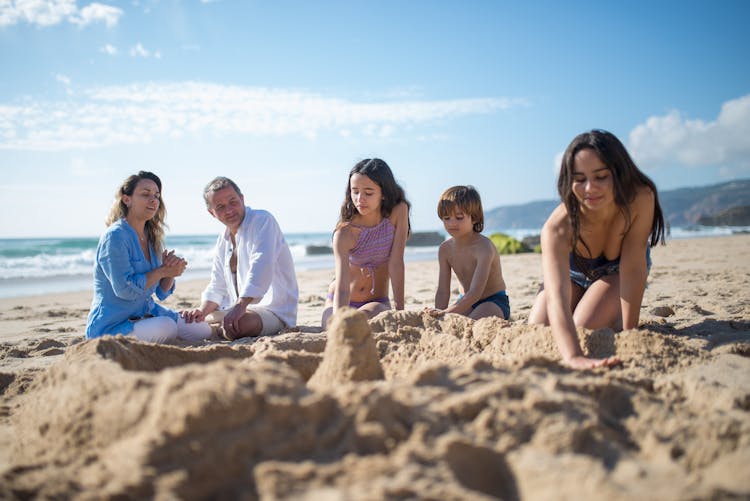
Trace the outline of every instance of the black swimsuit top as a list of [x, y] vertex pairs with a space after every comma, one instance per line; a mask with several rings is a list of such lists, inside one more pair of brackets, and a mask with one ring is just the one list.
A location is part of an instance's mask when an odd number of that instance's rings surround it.
[[571, 272], [579, 272], [584, 274], [590, 279], [595, 280], [605, 275], [610, 274], [613, 268], [619, 268], [620, 256], [610, 260], [605, 257], [603, 253], [599, 256], [595, 258], [585, 258], [570, 252], [569, 257], [569, 264]]

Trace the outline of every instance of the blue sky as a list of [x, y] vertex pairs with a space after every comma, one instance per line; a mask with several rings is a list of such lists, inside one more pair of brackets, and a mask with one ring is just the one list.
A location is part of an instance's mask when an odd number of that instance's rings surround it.
[[360, 159], [377, 156], [387, 160], [413, 204], [412, 221], [415, 230], [441, 228], [434, 209], [441, 191], [454, 184], [474, 184], [482, 195], [485, 208], [555, 198], [556, 162], [572, 137], [588, 129], [603, 128], [617, 134], [661, 190], [750, 177], [750, 1], [678, 2], [333, 1], [329, 2], [156, 0], [0, 0], [0, 230], [0, 236], [98, 236], [119, 182], [138, 170], [152, 170], [162, 178], [171, 234], [215, 233], [221, 227], [206, 213], [201, 188], [216, 175], [230, 176], [240, 184], [250, 205], [272, 211], [286, 232], [332, 231], [351, 167]]

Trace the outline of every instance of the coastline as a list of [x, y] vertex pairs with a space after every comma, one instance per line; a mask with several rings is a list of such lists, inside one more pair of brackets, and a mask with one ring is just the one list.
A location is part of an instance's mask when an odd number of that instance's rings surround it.
[[[92, 272], [97, 238], [85, 238], [54, 238], [0, 239], [0, 298], [38, 295], [46, 293], [60, 293], [92, 290]], [[168, 246], [187, 259], [188, 267], [181, 280], [209, 279], [215, 235], [181, 235], [168, 237]], [[290, 248], [297, 271], [333, 269], [333, 253], [327, 233], [288, 234]], [[437, 259], [438, 244], [446, 235], [437, 231], [422, 231], [413, 233], [406, 247], [405, 262]], [[668, 242], [684, 239], [725, 236], [750, 232], [750, 227], [677, 227], [671, 229]], [[520, 241], [538, 237], [539, 229], [514, 228], [512, 229], [488, 230], [483, 233], [489, 235], [498, 232], [508, 235]]]
[[[0, 408], [0, 497], [35, 496], [74, 498], [104, 493], [111, 497], [298, 499], [305, 496], [344, 499], [382, 499], [397, 496], [485, 500], [490, 498], [663, 499], [750, 497], [750, 478], [744, 475], [750, 453], [750, 235], [673, 240], [651, 250], [653, 263], [644, 297], [639, 328], [623, 332], [578, 330], [583, 350], [595, 356], [618, 355], [624, 364], [610, 370], [576, 372], [562, 367], [549, 328], [525, 324], [542, 275], [540, 254], [522, 254], [500, 257], [512, 307], [511, 322], [493, 318], [475, 321], [453, 314], [437, 320], [419, 313], [433, 302], [438, 268], [436, 260], [406, 262], [406, 312], [385, 312], [368, 323], [341, 315], [329, 332], [320, 332], [319, 319], [332, 270], [299, 271], [300, 301], [298, 326], [274, 337], [174, 346], [151, 345], [120, 336], [83, 341], [83, 330], [91, 299], [90, 291], [0, 299]], [[177, 309], [196, 305], [204, 280], [183, 281], [166, 304]]]
[[[73, 338], [82, 336], [93, 292], [88, 290], [0, 297], [0, 342], [31, 338], [47, 332], [65, 333]], [[652, 249], [653, 266], [649, 277], [642, 308], [641, 322], [647, 317], [652, 304], [664, 295], [662, 289], [675, 287], [673, 282], [661, 283], [660, 277], [679, 268], [709, 269], [715, 265], [730, 266], [732, 261], [741, 265], [750, 265], [750, 253], [743, 264], [740, 257], [744, 241], [750, 249], [750, 234], [730, 235], [671, 240], [664, 246], [659, 245]], [[525, 321], [542, 280], [541, 255], [532, 253], [501, 256], [503, 273], [511, 303], [511, 321]], [[319, 321], [328, 287], [334, 276], [333, 269], [322, 268], [297, 271], [299, 294], [298, 326], [307, 331], [320, 330]], [[438, 273], [437, 259], [414, 259], [406, 261], [406, 275], [405, 294], [407, 311], [433, 305]], [[161, 304], [176, 310], [196, 307], [200, 300], [200, 295], [208, 280], [207, 278], [178, 279], [176, 292]], [[730, 262], [722, 261], [719, 257], [724, 250], [737, 249], [734, 256], [727, 256]], [[455, 275], [451, 283], [453, 301], [459, 291]], [[694, 249], [702, 250], [700, 254], [693, 256]], [[716, 254], [707, 250], [716, 248]], [[693, 281], [687, 276], [688, 283]]]

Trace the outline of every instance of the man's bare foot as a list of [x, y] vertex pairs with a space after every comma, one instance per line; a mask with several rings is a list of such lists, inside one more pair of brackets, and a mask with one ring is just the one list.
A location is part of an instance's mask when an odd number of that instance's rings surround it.
[[209, 339], [216, 340], [227, 340], [232, 341], [231, 337], [228, 337], [226, 332], [223, 326], [223, 323], [216, 323], [214, 324], [210, 324], [211, 330], [211, 338]]

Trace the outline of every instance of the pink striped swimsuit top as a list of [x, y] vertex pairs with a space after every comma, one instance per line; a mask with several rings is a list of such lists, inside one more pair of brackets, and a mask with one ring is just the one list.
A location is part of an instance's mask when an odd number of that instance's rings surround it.
[[389, 218], [384, 218], [379, 224], [373, 227], [355, 226], [362, 229], [355, 245], [350, 252], [349, 259], [350, 264], [369, 270], [372, 277], [372, 284], [371, 293], [374, 294], [374, 287], [375, 283], [374, 270], [387, 262], [390, 256], [395, 232], [395, 228]]

